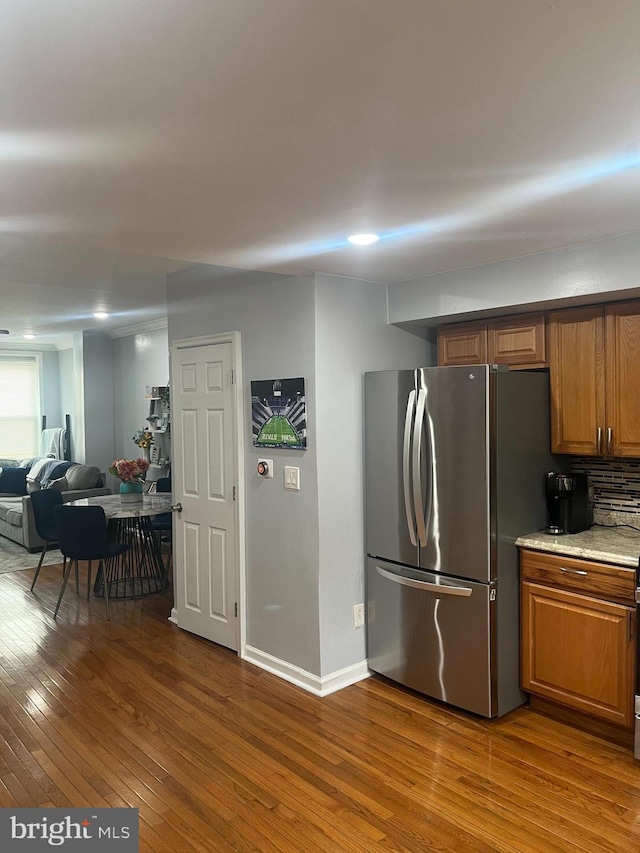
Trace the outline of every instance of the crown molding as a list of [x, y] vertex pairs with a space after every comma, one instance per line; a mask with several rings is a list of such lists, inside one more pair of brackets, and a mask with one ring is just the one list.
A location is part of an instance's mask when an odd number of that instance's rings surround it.
[[111, 330], [107, 333], [109, 338], [119, 338], [168, 328], [168, 322], [166, 318], [162, 319], [149, 321], [146, 322]]
[[30, 355], [42, 352], [55, 352], [57, 347], [53, 344], [47, 343], [37, 344], [33, 341], [30, 341], [22, 343], [18, 342], [0, 341], [0, 353], [7, 354], [14, 352], [26, 354]]

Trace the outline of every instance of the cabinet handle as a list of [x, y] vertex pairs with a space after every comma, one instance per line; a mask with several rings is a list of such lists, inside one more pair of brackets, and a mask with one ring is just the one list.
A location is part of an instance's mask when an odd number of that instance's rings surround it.
[[611, 455], [612, 449], [612, 428], [610, 427], [608, 428], [607, 429], [607, 455]]
[[597, 453], [600, 455], [602, 452], [602, 428], [598, 426], [597, 431]]
[[560, 567], [560, 570], [565, 573], [576, 574], [576, 575], [587, 576], [588, 572], [584, 570], [580, 570], [563, 567]]

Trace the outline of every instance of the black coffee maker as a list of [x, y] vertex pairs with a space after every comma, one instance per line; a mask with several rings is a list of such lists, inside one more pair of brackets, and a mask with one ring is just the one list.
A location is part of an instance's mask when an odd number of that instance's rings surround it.
[[546, 476], [546, 497], [549, 516], [549, 525], [546, 532], [554, 535], [575, 533], [586, 530], [593, 525], [593, 505], [591, 489], [589, 485], [587, 474], [570, 474], [551, 472]]

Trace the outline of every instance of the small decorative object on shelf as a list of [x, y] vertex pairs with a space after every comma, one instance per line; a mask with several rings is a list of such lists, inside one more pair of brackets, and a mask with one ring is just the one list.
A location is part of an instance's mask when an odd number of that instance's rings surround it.
[[139, 458], [134, 460], [128, 459], [115, 459], [109, 469], [109, 473], [120, 479], [120, 496], [123, 503], [137, 502], [142, 500], [143, 487], [146, 473], [149, 468], [149, 462], [143, 458]]
[[135, 433], [132, 439], [143, 451], [144, 457], [147, 462], [150, 462], [150, 449], [154, 442], [154, 438], [152, 432], [148, 429], [138, 429]]

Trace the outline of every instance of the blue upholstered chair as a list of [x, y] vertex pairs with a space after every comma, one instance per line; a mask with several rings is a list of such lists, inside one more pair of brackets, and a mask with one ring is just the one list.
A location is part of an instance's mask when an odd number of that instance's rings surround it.
[[[159, 514], [151, 518], [151, 529], [157, 536], [159, 545], [164, 542], [169, 544], [169, 553], [166, 568], [168, 572], [172, 557], [172, 512]], [[158, 479], [156, 483], [156, 493], [168, 493], [172, 492], [171, 477], [164, 477]]]
[[60, 550], [69, 561], [63, 579], [62, 585], [53, 618], [56, 618], [65, 590], [71, 566], [74, 562], [77, 570], [79, 560], [88, 561], [87, 601], [89, 599], [91, 586], [91, 571], [92, 561], [99, 560], [98, 572], [103, 571], [103, 583], [106, 606], [107, 619], [110, 620], [108, 581], [104, 567], [104, 560], [123, 554], [131, 548], [130, 543], [112, 544], [108, 541], [106, 517], [103, 509], [99, 506], [76, 507], [63, 504], [55, 508], [55, 516]]
[[[45, 555], [50, 546], [58, 542], [58, 537], [54, 509], [64, 502], [60, 491], [52, 489], [32, 492], [30, 498], [33, 511], [35, 527], [38, 534], [45, 541], [31, 586], [32, 593], [38, 578]], [[63, 564], [63, 576], [65, 568], [66, 557]]]

